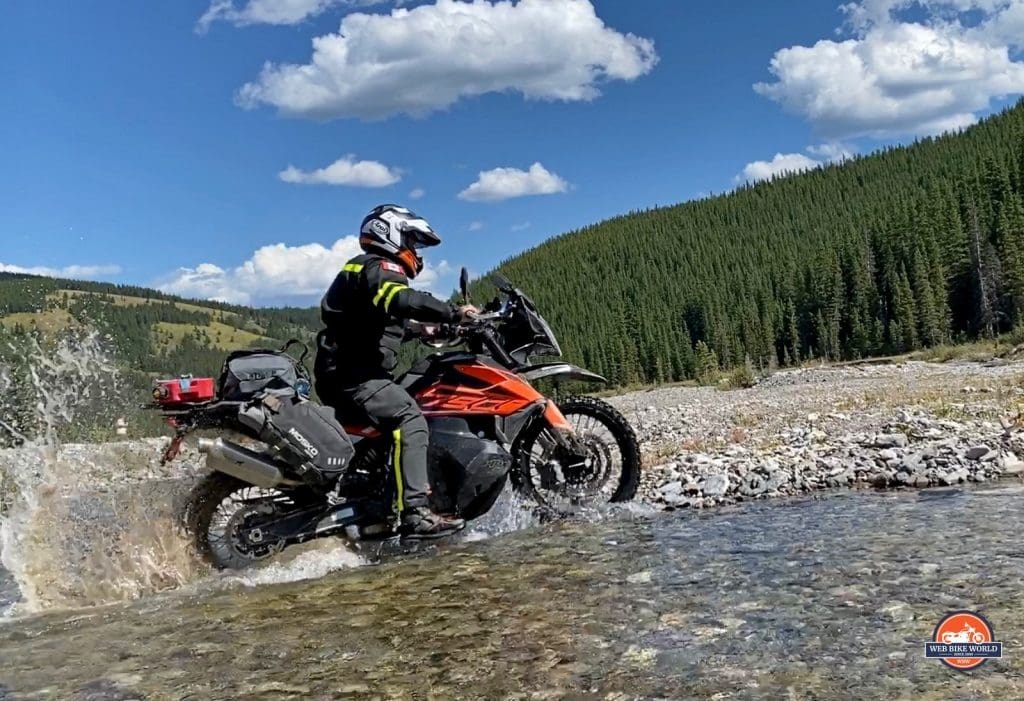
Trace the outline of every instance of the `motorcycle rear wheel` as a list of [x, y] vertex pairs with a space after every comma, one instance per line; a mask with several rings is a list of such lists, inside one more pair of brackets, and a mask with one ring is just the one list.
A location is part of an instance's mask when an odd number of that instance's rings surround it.
[[258, 543], [248, 543], [241, 535], [242, 529], [252, 525], [252, 521], [272, 519], [279, 511], [280, 492], [262, 489], [224, 473], [210, 472], [192, 490], [185, 516], [186, 527], [200, 556], [216, 569], [244, 569], [261, 560], [267, 559], [279, 553], [285, 546], [284, 541], [271, 539]]
[[[514, 484], [519, 491], [535, 500], [544, 508], [561, 512], [563, 505], [558, 502], [572, 502], [573, 506], [591, 506], [604, 502], [626, 502], [634, 498], [640, 482], [641, 468], [640, 450], [635, 432], [624, 416], [608, 403], [592, 397], [579, 396], [566, 398], [558, 402], [558, 407], [574, 429], [589, 461], [589, 479], [572, 490], [563, 481], [562, 485], [545, 485], [544, 472], [558, 472], [550, 466], [554, 442], [549, 427], [543, 422], [535, 422], [521, 437], [515, 453], [516, 468], [513, 472]], [[571, 490], [576, 495], [562, 499]]]

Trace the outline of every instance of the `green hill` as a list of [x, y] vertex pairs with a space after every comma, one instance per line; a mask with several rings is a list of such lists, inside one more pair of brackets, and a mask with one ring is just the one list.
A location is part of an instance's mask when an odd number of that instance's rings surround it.
[[115, 356], [125, 367], [144, 374], [174, 376], [187, 372], [199, 375], [215, 374], [219, 369], [226, 351], [240, 348], [280, 346], [291, 337], [310, 342], [320, 326], [317, 309], [255, 309], [218, 303], [186, 300], [141, 287], [75, 281], [0, 273], [0, 333], [9, 338], [32, 335], [52, 337], [63, 331], [97, 330]]
[[846, 359], [900, 352], [1007, 331], [1024, 323], [1024, 101], [1020, 104], [959, 134], [930, 139], [795, 176], [741, 188], [730, 194], [651, 211], [637, 212], [555, 238], [500, 265], [499, 270], [531, 294], [559, 333], [569, 357], [621, 383], [678, 380], [696, 375], [699, 355], [707, 362], [712, 351], [723, 368], [738, 365], [747, 359], [765, 368], [809, 358]]

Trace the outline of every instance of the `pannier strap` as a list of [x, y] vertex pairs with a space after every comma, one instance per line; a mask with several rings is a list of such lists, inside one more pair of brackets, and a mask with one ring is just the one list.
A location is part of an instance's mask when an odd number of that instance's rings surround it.
[[261, 403], [268, 407], [272, 411], [276, 413], [280, 412], [281, 401], [278, 397], [271, 394], [265, 394], [260, 397]]

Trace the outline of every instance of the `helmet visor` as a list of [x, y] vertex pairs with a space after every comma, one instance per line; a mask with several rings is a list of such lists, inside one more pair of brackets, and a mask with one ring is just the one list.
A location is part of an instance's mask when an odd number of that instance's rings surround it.
[[435, 246], [441, 243], [441, 239], [424, 219], [411, 219], [400, 222], [400, 225], [403, 235], [404, 242], [407, 247], [414, 249], [425, 248]]

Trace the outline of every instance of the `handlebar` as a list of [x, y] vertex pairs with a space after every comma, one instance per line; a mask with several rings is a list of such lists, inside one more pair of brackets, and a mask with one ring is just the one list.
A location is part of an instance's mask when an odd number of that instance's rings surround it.
[[510, 369], [515, 369], [520, 365], [503, 347], [492, 322], [503, 320], [504, 316], [501, 312], [489, 312], [479, 314], [459, 323], [451, 325], [441, 325], [435, 333], [423, 337], [426, 341], [448, 338], [454, 343], [458, 340], [479, 340], [493, 358], [502, 365]]

